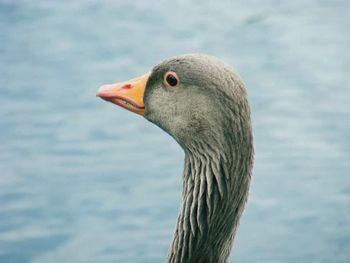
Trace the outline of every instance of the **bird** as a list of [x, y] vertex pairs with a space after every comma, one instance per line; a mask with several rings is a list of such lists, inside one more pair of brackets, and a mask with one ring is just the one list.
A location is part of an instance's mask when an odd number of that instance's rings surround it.
[[113, 103], [139, 115], [158, 126], [174, 138], [184, 151], [184, 163], [181, 202], [174, 234], [165, 261], [169, 263], [227, 263], [241, 217], [247, 201], [252, 174], [254, 158], [254, 147], [250, 107], [248, 101], [247, 89], [241, 78], [232, 67], [216, 57], [204, 54], [186, 54], [169, 58], [158, 64], [149, 72], [141, 76], [128, 81], [104, 85], [99, 88], [96, 95], [106, 101]]

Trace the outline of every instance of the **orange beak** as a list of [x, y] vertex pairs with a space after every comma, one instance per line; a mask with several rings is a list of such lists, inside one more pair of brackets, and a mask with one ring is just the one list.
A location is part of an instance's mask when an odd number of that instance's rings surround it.
[[138, 77], [125, 82], [105, 85], [101, 86], [97, 92], [96, 96], [97, 96], [107, 101], [111, 102], [124, 108], [140, 115], [144, 115], [144, 106], [143, 99], [144, 93], [148, 79], [150, 75], [150, 72]]

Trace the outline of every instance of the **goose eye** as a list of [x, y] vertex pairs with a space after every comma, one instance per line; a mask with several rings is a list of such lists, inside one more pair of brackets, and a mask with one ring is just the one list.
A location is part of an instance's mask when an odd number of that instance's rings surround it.
[[179, 81], [177, 74], [175, 72], [169, 71], [171, 72], [167, 72], [164, 77], [164, 84], [167, 86], [176, 87], [178, 85]]

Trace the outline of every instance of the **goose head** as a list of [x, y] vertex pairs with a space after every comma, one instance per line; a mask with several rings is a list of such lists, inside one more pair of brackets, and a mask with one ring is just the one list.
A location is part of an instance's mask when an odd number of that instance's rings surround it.
[[179, 56], [166, 60], [155, 66], [151, 72], [125, 82], [101, 86], [96, 95], [103, 99], [116, 104], [126, 109], [141, 115], [161, 128], [173, 137], [185, 150], [194, 147], [195, 143], [215, 141], [222, 147], [228, 137], [234, 137], [234, 132], [230, 126], [250, 122], [249, 109], [244, 86], [237, 74], [230, 67], [215, 57], [198, 54]]

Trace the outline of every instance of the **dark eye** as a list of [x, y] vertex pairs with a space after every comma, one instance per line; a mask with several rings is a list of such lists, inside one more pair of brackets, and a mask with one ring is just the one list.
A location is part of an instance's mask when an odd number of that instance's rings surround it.
[[176, 87], [178, 85], [179, 81], [177, 74], [174, 72], [170, 71], [166, 73], [164, 77], [164, 84], [167, 86]]

